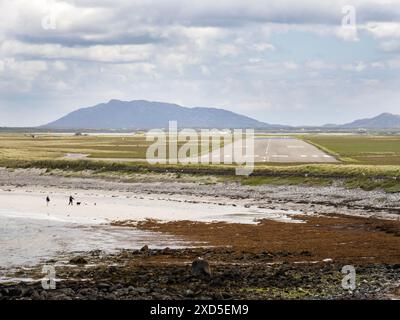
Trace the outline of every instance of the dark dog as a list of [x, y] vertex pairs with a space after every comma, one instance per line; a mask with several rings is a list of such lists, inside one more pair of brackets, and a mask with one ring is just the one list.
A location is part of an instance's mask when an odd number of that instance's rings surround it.
[[81, 202], [76, 202], [77, 207], [78, 206], [81, 205]]

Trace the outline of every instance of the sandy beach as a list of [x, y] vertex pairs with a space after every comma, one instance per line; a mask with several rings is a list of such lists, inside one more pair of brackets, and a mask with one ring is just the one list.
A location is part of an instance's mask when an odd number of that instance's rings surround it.
[[[180, 197], [176, 195], [166, 196], [158, 194], [140, 194], [121, 191], [102, 191], [98, 190], [92, 191], [81, 189], [69, 190], [57, 188], [37, 188], [34, 192], [28, 187], [19, 187], [0, 191], [1, 210], [11, 215], [40, 218], [57, 219], [70, 222], [91, 223], [106, 223], [118, 220], [135, 220], [156, 219], [164, 221], [186, 220], [201, 221], [219, 221], [249, 223], [255, 223], [256, 219], [268, 219], [292, 222], [299, 222], [290, 218], [301, 213], [300, 211], [249, 207], [243, 202], [236, 204], [228, 202], [217, 202], [213, 199], [193, 196]], [[69, 206], [68, 201], [69, 194], [75, 198], [75, 205]], [[50, 196], [50, 203], [47, 205], [45, 200], [46, 196]]]
[[[68, 196], [72, 195], [82, 202], [85, 209], [75, 207], [76, 215], [72, 211], [73, 216], [115, 220], [121, 218], [132, 218], [132, 211], [127, 215], [121, 213], [130, 205], [140, 204], [140, 200], [165, 201], [175, 203], [169, 209], [177, 207], [179, 203], [187, 203], [195, 215], [194, 221], [198, 212], [195, 207], [199, 203], [200, 213], [204, 212], [203, 204], [217, 205], [220, 213], [227, 207], [234, 207], [233, 212], [241, 212], [243, 208], [291, 211], [303, 214], [338, 214], [366, 217], [375, 217], [385, 219], [400, 220], [400, 193], [387, 193], [381, 190], [366, 191], [359, 189], [350, 189], [334, 186], [320, 186], [284, 185], [280, 186], [272, 185], [248, 186], [233, 182], [213, 182], [194, 176], [186, 180], [176, 179], [175, 175], [169, 175], [133, 174], [126, 178], [119, 176], [105, 178], [90, 171], [80, 172], [78, 177], [70, 172], [56, 171], [48, 172], [43, 169], [10, 169], [0, 168], [0, 196], [5, 196], [2, 200], [16, 208], [24, 208], [28, 210], [37, 209], [39, 213], [43, 213], [45, 208], [45, 198], [48, 194], [53, 200], [50, 205], [53, 213], [65, 217], [72, 212], [65, 211], [65, 206], [68, 202]], [[150, 217], [170, 220], [170, 212], [166, 216], [160, 211], [153, 214], [139, 212], [135, 212], [138, 218]], [[24, 199], [15, 204], [15, 199], [11, 198], [13, 194]], [[111, 205], [120, 210], [107, 210], [106, 206]], [[103, 203], [104, 207], [93, 206], [99, 202]], [[184, 219], [190, 217], [186, 213]]]

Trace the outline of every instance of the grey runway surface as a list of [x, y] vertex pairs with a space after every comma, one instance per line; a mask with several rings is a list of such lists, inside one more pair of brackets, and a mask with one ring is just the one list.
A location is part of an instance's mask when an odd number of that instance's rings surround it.
[[[246, 152], [246, 143], [243, 142], [242, 149], [242, 154], [244, 155], [244, 159], [250, 159], [254, 157], [254, 163], [338, 163], [339, 161], [332, 156], [326, 153], [314, 146], [302, 140], [290, 137], [273, 137], [269, 138], [254, 138], [254, 152]], [[201, 159], [212, 162], [213, 161], [224, 163], [234, 160], [232, 150], [236, 147], [232, 144], [216, 150], [209, 154], [201, 156]]]
[[255, 138], [254, 150], [255, 162], [282, 162], [293, 163], [297, 162], [308, 163], [334, 163], [338, 162], [333, 156], [329, 155], [312, 145], [304, 141], [294, 138], [286, 138], [279, 137], [275, 138]]

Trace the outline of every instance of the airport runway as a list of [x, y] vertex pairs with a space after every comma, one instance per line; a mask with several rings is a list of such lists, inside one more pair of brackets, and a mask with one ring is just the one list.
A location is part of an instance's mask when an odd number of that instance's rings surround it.
[[255, 138], [254, 151], [255, 162], [279, 162], [294, 163], [298, 162], [305, 163], [334, 163], [338, 162], [335, 158], [329, 155], [312, 145], [296, 138], [290, 138], [275, 137], [271, 138]]
[[[245, 145], [244, 141], [242, 154], [247, 156], [243, 158], [250, 160], [254, 156], [254, 163], [337, 163], [339, 161], [314, 146], [296, 138], [288, 137], [273, 137], [269, 138], [255, 138], [254, 143], [254, 154], [249, 154], [245, 152]], [[204, 155], [200, 157], [184, 158], [184, 162], [180, 158], [179, 162], [192, 163], [199, 163], [203, 161], [203, 163], [229, 163], [236, 162], [232, 152], [232, 145], [229, 147], [225, 147], [216, 150], [209, 154]], [[62, 159], [74, 159], [99, 160], [117, 162], [146, 162], [148, 159], [126, 158], [88, 158], [88, 154], [82, 154], [68, 153]]]
[[[314, 146], [302, 140], [290, 137], [273, 137], [269, 138], [255, 138], [254, 143], [254, 153], [250, 154], [246, 151], [245, 142], [242, 147], [243, 149], [242, 154], [246, 155], [245, 159], [250, 159], [254, 156], [254, 163], [335, 163], [340, 162], [332, 156], [327, 154]], [[223, 162], [224, 158], [226, 163], [233, 159], [231, 149], [232, 145], [214, 151], [210, 154], [201, 156], [201, 159], [207, 161]]]

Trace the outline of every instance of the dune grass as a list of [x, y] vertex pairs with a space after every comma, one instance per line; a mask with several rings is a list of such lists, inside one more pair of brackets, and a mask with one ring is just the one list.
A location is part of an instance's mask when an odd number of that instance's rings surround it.
[[257, 166], [251, 176], [247, 177], [235, 175], [235, 166], [231, 165], [153, 165], [145, 163], [75, 160], [52, 160], [16, 160], [12, 161], [6, 160], [0, 160], [0, 166], [12, 168], [40, 168], [50, 170], [57, 169], [78, 172], [91, 171], [95, 174], [101, 173], [105, 177], [108, 173], [114, 177], [117, 173], [120, 177], [129, 176], [133, 173], [139, 173], [176, 174], [176, 180], [183, 175], [191, 175], [196, 182], [196, 176], [212, 176], [219, 177], [219, 181], [236, 181], [244, 185], [250, 185], [254, 186], [266, 184], [279, 185], [302, 185], [325, 186], [337, 183], [349, 188], [361, 188], [365, 190], [382, 189], [388, 192], [400, 192], [400, 166], [340, 165], [317, 164], [305, 165], [281, 166]]

